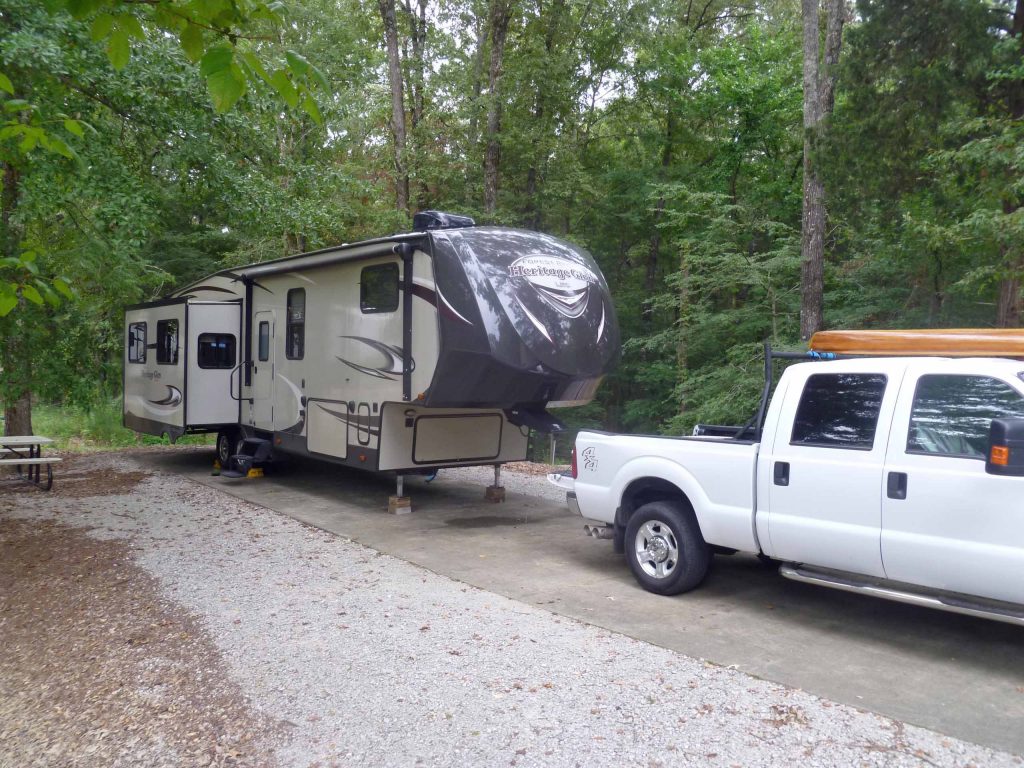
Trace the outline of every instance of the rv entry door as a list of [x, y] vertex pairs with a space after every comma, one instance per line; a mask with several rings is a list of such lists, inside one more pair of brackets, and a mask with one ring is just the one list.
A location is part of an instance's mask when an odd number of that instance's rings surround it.
[[256, 312], [254, 318], [255, 332], [252, 341], [253, 345], [252, 356], [253, 363], [251, 424], [256, 429], [272, 431], [274, 427], [273, 413], [275, 364], [275, 313], [271, 310]]

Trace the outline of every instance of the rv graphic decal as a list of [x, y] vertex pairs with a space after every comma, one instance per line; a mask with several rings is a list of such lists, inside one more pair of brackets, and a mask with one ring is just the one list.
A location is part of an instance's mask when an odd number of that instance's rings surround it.
[[549, 333], [546, 328], [527, 308], [520, 298], [516, 295], [516, 300], [523, 312], [533, 324], [549, 342], [554, 343]]
[[291, 434], [301, 434], [304, 427], [304, 413], [302, 409], [302, 393], [298, 386], [284, 375], [278, 373], [277, 378], [281, 380], [288, 388], [291, 392], [293, 396], [294, 407], [297, 421], [291, 426], [279, 431]]
[[[348, 339], [358, 342], [383, 355], [385, 364], [377, 367], [372, 367], [364, 365], [336, 356], [339, 361], [360, 372], [374, 377], [393, 381], [403, 373], [403, 351], [401, 347], [362, 337], [350, 336], [341, 336], [342, 339]], [[410, 371], [415, 370], [415, 360], [410, 360]]]
[[149, 400], [149, 402], [155, 405], [167, 406], [173, 408], [181, 404], [182, 400], [182, 392], [176, 387], [169, 385], [163, 385], [167, 388], [168, 392], [167, 396], [161, 400]]
[[320, 403], [316, 403], [317, 407], [334, 417], [347, 426], [350, 426], [374, 436], [380, 436], [380, 424], [381, 420], [380, 416], [371, 416], [355, 414], [347, 412], [334, 410], [325, 406]]
[[[227, 293], [235, 296], [235, 291], [217, 286], [207, 285], [198, 285], [200, 286], [195, 286], [190, 290], [195, 291], [205, 291]], [[186, 294], [186, 298], [194, 298], [194, 293]]]
[[534, 288], [544, 301], [561, 314], [570, 318], [576, 318], [582, 315], [587, 307], [591, 285], [599, 285], [599, 279], [588, 267], [561, 257], [546, 255], [532, 255], [519, 258], [508, 267], [509, 277], [523, 278]]
[[472, 327], [472, 322], [457, 311], [440, 292], [424, 284], [418, 282], [414, 282], [411, 292], [413, 296], [419, 297], [438, 309], [441, 315], [451, 320], [456, 320]]
[[[228, 271], [223, 271], [225, 272], [219, 273], [236, 281], [246, 283], [246, 278], [236, 273]], [[254, 286], [260, 288], [268, 293], [273, 294], [273, 292], [254, 280], [248, 280]]]

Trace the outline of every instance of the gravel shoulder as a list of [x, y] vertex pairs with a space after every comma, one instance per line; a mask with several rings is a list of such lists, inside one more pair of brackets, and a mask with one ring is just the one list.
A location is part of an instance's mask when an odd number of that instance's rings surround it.
[[[461, 584], [176, 476], [148, 472], [121, 453], [91, 455], [66, 462], [51, 494], [0, 483], [0, 765], [548, 765], [709, 765], [1020, 766], [1020, 759], [747, 676]], [[505, 470], [505, 486], [526, 493], [546, 493], [544, 477]], [[456, 471], [475, 481], [490, 469]]]

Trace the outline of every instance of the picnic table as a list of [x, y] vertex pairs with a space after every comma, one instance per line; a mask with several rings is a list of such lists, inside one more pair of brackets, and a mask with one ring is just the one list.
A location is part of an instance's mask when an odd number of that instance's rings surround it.
[[[32, 483], [43, 490], [51, 490], [53, 477], [52, 465], [62, 460], [58, 457], [46, 457], [42, 456], [43, 446], [53, 443], [52, 439], [43, 436], [32, 435], [28, 436], [0, 436], [0, 466], [13, 466], [19, 478]], [[46, 471], [45, 482], [42, 476], [43, 466]]]

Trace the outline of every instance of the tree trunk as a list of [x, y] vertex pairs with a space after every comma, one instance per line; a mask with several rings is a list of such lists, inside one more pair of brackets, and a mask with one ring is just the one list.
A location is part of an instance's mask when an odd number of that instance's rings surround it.
[[[28, 350], [24, 341], [24, 333], [19, 327], [22, 315], [26, 310], [24, 299], [20, 299], [18, 308], [0, 320], [0, 398], [4, 403], [5, 435], [31, 435], [31, 367]], [[0, 257], [18, 257], [21, 232], [13, 218], [19, 202], [21, 173], [13, 163], [5, 162], [3, 166], [3, 186], [0, 194]]]
[[[688, 361], [688, 339], [687, 334], [690, 311], [688, 284], [688, 279], [690, 274], [689, 263], [685, 249], [680, 255], [679, 309], [678, 328], [678, 334], [676, 346], [676, 355], [677, 373], [681, 383], [685, 385]], [[686, 414], [686, 397], [680, 397], [679, 406], [679, 415]]]
[[[1002, 246], [1003, 262], [1009, 273], [1000, 283], [997, 304], [996, 323], [997, 327], [1006, 328], [1019, 327], [1022, 319], [1022, 288], [1021, 279], [1024, 272], [1024, 255], [1018, 243], [1015, 249], [1013, 245]], [[1007, 103], [1010, 115], [1016, 121], [1024, 120], [1024, 82], [1018, 80], [1010, 83]], [[1011, 27], [1011, 35], [1019, 39], [1024, 37], [1024, 0], [1017, 0]], [[1021, 208], [1021, 199], [1008, 190], [1002, 204], [1003, 212], [1007, 218], [1013, 215]], [[1008, 179], [1007, 188], [1013, 182]]]
[[[653, 302], [658, 290], [657, 279], [657, 272], [660, 255], [661, 233], [660, 224], [663, 217], [666, 204], [665, 196], [660, 196], [655, 207], [652, 230], [650, 238], [645, 268], [645, 278], [644, 285], [646, 297], [643, 304], [641, 317], [644, 327], [649, 331], [653, 323]], [[675, 126], [674, 112], [670, 107], [666, 115], [666, 129], [661, 159], [662, 177], [662, 182], [672, 162]]]
[[426, 14], [427, 0], [418, 0], [414, 9], [412, 0], [405, 0], [404, 6], [409, 20], [412, 51], [412, 61], [410, 69], [412, 74], [411, 91], [413, 105], [411, 115], [412, 127], [414, 131], [422, 121], [424, 113], [425, 55], [427, 28]]
[[33, 435], [31, 415], [31, 396], [28, 391], [24, 391], [7, 401], [4, 408], [5, 428], [5, 435]]
[[404, 88], [399, 51], [395, 6], [395, 0], [379, 0], [379, 6], [383, 23], [388, 54], [388, 71], [392, 102], [391, 132], [393, 137], [396, 203], [396, 210], [409, 211], [409, 179], [405, 156], [407, 139], [404, 99]]
[[804, 145], [803, 171], [803, 193], [800, 333], [805, 341], [823, 327], [826, 202], [824, 183], [816, 166], [820, 140], [834, 105], [834, 87], [846, 10], [844, 0], [826, 0], [826, 33], [824, 57], [819, 63], [819, 0], [802, 0], [803, 36]]
[[409, 158], [406, 165], [412, 168], [412, 175], [417, 179], [415, 196], [410, 188], [410, 202], [411, 210], [422, 210], [429, 207], [429, 189], [423, 174], [415, 172], [422, 167], [426, 142], [421, 125], [425, 115], [425, 97], [427, 20], [426, 15], [428, 0], [404, 0], [404, 8], [409, 24], [409, 36], [411, 44], [411, 54], [408, 71], [410, 100], [412, 104], [411, 113], [411, 126], [409, 138]]
[[505, 44], [511, 16], [511, 0], [492, 0], [489, 25], [491, 46], [489, 76], [489, 101], [486, 134], [486, 146], [484, 162], [484, 209], [487, 214], [492, 214], [496, 211], [500, 168], [500, 137], [502, 110], [502, 97], [500, 88]]
[[[534, 96], [533, 125], [534, 135], [538, 137], [527, 175], [526, 191], [527, 201], [527, 227], [538, 231], [541, 223], [541, 207], [539, 197], [540, 168], [545, 159], [546, 149], [543, 139], [550, 132], [543, 122], [545, 113], [545, 103], [547, 99], [547, 77], [543, 76], [538, 79]], [[561, 26], [565, 9], [565, 0], [554, 0], [545, 27], [544, 43], [547, 63], [552, 62], [555, 51], [555, 41], [556, 35]]]

